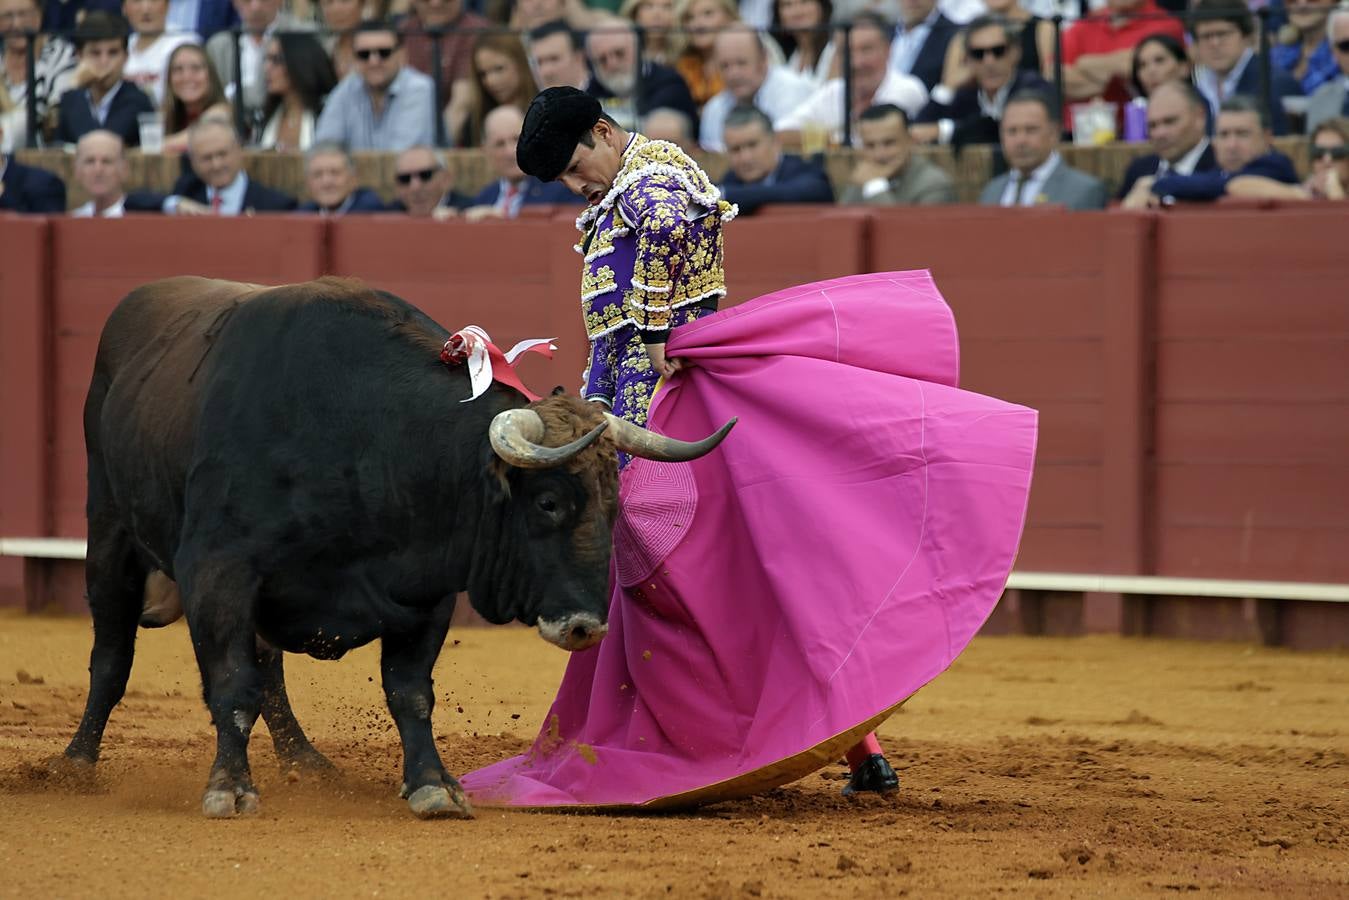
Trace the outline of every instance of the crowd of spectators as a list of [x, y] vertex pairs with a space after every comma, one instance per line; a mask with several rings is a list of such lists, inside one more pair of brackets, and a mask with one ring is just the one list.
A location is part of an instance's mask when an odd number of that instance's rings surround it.
[[[63, 147], [74, 156], [73, 177], [90, 199], [74, 214], [113, 216], [126, 211], [223, 215], [293, 209], [336, 215], [387, 209], [380, 193], [397, 195], [391, 209], [425, 216], [514, 217], [525, 203], [579, 203], [557, 186], [527, 179], [513, 164], [523, 110], [540, 88], [566, 84], [592, 93], [619, 125], [702, 152], [726, 154], [722, 190], [747, 213], [772, 203], [935, 204], [957, 201], [951, 177], [914, 147], [989, 145], [993, 164], [978, 201], [988, 205], [1138, 208], [1235, 196], [1337, 200], [1344, 196], [1349, 107], [1349, 6], [1314, 0], [552, 0], [47, 0], [0, 0], [0, 210], [65, 211], [65, 186], [55, 176], [21, 164], [12, 154], [25, 146]], [[1147, 143], [1113, 198], [1099, 179], [1068, 166], [1058, 148], [1104, 109], [1115, 124], [1106, 137]], [[244, 151], [304, 153], [306, 203], [251, 181], [243, 167]], [[181, 178], [163, 195], [130, 186], [127, 154], [145, 141], [145, 151], [182, 156]], [[443, 149], [481, 147], [495, 179], [477, 198], [457, 194]], [[353, 152], [396, 154], [396, 185], [358, 185]], [[1313, 165], [1306, 181], [1271, 143], [1271, 136], [1305, 133]], [[853, 148], [853, 170], [845, 183], [831, 185], [818, 151], [847, 143]]]

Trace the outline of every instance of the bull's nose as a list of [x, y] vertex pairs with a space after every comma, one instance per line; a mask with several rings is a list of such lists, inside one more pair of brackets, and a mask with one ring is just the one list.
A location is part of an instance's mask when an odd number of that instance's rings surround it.
[[607, 633], [607, 624], [594, 615], [586, 614], [577, 614], [561, 620], [539, 620], [538, 629], [541, 636], [546, 640], [568, 651], [577, 651], [585, 649], [599, 642]]

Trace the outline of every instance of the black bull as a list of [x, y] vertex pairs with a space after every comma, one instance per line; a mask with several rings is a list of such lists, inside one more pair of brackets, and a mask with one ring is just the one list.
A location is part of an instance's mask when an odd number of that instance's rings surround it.
[[180, 595], [217, 738], [217, 753], [202, 801], [206, 816], [226, 817], [258, 808], [247, 757], [249, 733], [261, 713], [283, 765], [328, 768], [294, 719], [283, 684], [282, 650], [330, 659], [379, 638], [383, 687], [404, 748], [403, 793], [418, 816], [469, 816], [472, 810], [455, 779], [446, 771], [431, 738], [432, 668], [446, 636], [456, 593], [467, 590], [474, 609], [495, 624], [519, 619], [567, 650], [598, 642], [606, 630], [611, 532], [617, 509], [616, 450], [673, 462], [709, 453], [733, 424], [694, 444], [663, 438], [616, 419], [593, 404], [556, 394], [534, 404], [498, 382], [472, 403], [467, 373], [438, 359], [448, 332], [408, 303], [355, 282], [332, 279], [274, 288], [195, 278], [175, 278], [140, 287], [119, 303], [104, 328], [85, 409], [89, 546], [86, 573], [94, 630], [87, 708], [63, 762], [92, 766], [109, 715], [125, 691], [144, 600], [155, 594]]

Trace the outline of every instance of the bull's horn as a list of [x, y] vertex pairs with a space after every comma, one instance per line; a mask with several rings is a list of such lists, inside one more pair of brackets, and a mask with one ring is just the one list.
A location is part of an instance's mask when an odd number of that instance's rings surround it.
[[489, 439], [494, 450], [505, 462], [520, 468], [547, 468], [559, 466], [570, 460], [595, 441], [608, 426], [608, 422], [602, 422], [585, 435], [570, 443], [560, 447], [549, 447], [538, 444], [545, 432], [544, 420], [533, 410], [522, 407], [501, 412], [494, 417], [489, 430]]
[[732, 418], [713, 434], [699, 441], [688, 442], [661, 435], [608, 413], [604, 417], [611, 427], [611, 434], [618, 448], [631, 455], [647, 459], [668, 462], [686, 462], [705, 455], [718, 446], [737, 422], [739, 418]]

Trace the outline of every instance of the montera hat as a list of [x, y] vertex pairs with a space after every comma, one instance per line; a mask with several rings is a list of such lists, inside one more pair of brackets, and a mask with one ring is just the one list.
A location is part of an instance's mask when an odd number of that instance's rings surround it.
[[600, 119], [602, 112], [601, 103], [594, 97], [572, 86], [546, 88], [534, 98], [527, 110], [516, 150], [517, 164], [523, 172], [545, 182], [556, 180], [567, 167], [580, 140]]

